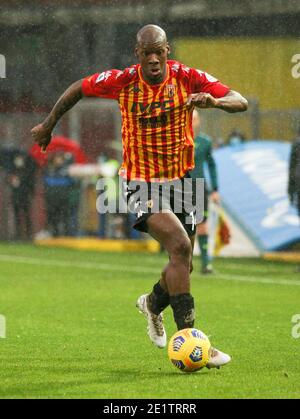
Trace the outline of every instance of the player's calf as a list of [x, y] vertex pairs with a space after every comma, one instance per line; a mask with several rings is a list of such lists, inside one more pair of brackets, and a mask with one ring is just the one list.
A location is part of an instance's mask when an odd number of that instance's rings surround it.
[[148, 301], [149, 308], [154, 315], [159, 315], [170, 303], [170, 298], [168, 292], [164, 289], [162, 287], [160, 283], [161, 282], [159, 282], [154, 285], [152, 292], [149, 294]]

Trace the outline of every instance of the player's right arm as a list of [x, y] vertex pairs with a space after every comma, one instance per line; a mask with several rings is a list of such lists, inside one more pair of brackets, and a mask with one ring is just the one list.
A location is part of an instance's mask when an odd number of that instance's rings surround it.
[[43, 122], [35, 127], [31, 131], [32, 135], [36, 143], [45, 151], [51, 140], [52, 131], [61, 117], [77, 103], [83, 96], [94, 97], [100, 97], [110, 99], [118, 99], [120, 91], [135, 75], [135, 68], [130, 68], [123, 71], [114, 69], [94, 74], [72, 84], [62, 95], [54, 106], [49, 115]]
[[69, 110], [83, 97], [82, 86], [82, 80], [79, 80], [71, 85], [62, 95], [58, 100], [54, 106], [50, 113], [44, 121], [33, 128], [31, 132], [35, 142], [45, 151], [51, 140], [52, 132], [57, 123], [62, 116]]

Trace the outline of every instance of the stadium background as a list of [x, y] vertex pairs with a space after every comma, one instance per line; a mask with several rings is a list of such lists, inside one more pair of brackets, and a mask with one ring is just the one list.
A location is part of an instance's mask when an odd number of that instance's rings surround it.
[[[172, 48], [172, 57], [194, 67], [203, 69], [244, 94], [251, 104], [247, 113], [229, 116], [217, 111], [206, 112], [202, 128], [216, 140], [227, 138], [230, 132], [238, 127], [248, 139], [291, 141], [295, 138], [300, 119], [299, 98], [295, 93], [299, 87], [299, 80], [291, 77], [292, 57], [300, 51], [299, 29], [300, 5], [293, 0], [283, 2], [274, 0], [243, 1], [180, 1], [154, 1], [149, 4], [139, 0], [117, 1], [94, 0], [82, 1], [2, 1], [0, 18], [1, 52], [7, 59], [7, 78], [0, 81], [0, 136], [2, 144], [14, 144], [28, 149], [33, 144], [28, 130], [49, 111], [57, 98], [68, 85], [86, 75], [109, 68], [123, 68], [135, 62], [133, 52], [136, 31], [144, 24], [153, 21], [166, 29]], [[86, 101], [65, 116], [55, 132], [79, 140], [90, 161], [94, 163], [102, 152], [118, 161], [121, 157], [120, 138], [120, 121], [115, 104], [105, 101], [100, 105]], [[2, 176], [1, 187], [1, 196], [6, 197], [1, 203], [2, 222], [0, 226], [1, 238], [13, 238], [13, 223], [6, 205], [8, 193]], [[38, 183], [34, 208], [35, 232], [40, 231], [45, 223], [42, 199], [42, 186]], [[86, 209], [89, 213], [87, 225], [81, 224], [81, 231], [96, 231], [98, 219], [95, 212]]]

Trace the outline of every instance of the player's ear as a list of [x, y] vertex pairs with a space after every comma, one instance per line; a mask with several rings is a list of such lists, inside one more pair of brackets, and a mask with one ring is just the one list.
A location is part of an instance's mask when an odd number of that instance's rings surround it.
[[138, 58], [138, 47], [136, 46], [134, 50], [135, 57]]
[[171, 51], [170, 46], [167, 42], [167, 47], [166, 45], [167, 51], [167, 55], [170, 55]]

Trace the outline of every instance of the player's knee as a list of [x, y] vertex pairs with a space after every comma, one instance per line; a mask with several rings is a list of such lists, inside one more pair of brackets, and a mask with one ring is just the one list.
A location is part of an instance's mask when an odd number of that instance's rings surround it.
[[172, 247], [172, 250], [170, 256], [172, 258], [178, 258], [183, 259], [189, 263], [190, 263], [191, 258], [192, 254], [192, 246], [190, 241], [188, 237], [182, 236], [184, 237], [178, 238], [176, 239]]

